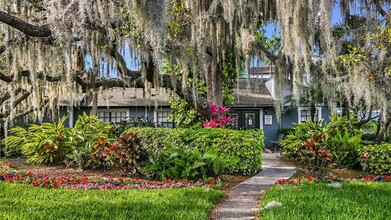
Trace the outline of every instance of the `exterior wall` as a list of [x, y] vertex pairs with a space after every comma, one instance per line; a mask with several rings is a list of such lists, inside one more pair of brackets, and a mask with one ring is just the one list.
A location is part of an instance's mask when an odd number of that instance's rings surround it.
[[[278, 130], [281, 128], [290, 128], [294, 127], [294, 123], [298, 123], [298, 111], [299, 110], [295, 109], [281, 116], [281, 120], [279, 124], [273, 107], [269, 107], [267, 108], [250, 108], [253, 110], [259, 111], [261, 116], [260, 121], [259, 128], [263, 128], [264, 133], [265, 137], [265, 146], [268, 148], [272, 146], [271, 141], [275, 141], [278, 135]], [[154, 121], [155, 113], [155, 107], [122, 107], [119, 109], [129, 109], [129, 118], [136, 118], [142, 116], [147, 117], [149, 120]], [[79, 115], [82, 115], [84, 111], [89, 114], [91, 109], [86, 107], [80, 108], [75, 108], [73, 112], [74, 112], [74, 121], [76, 121]], [[325, 123], [329, 123], [330, 110], [325, 107], [322, 107], [322, 117]], [[67, 109], [63, 107], [60, 111], [60, 116], [67, 115]], [[266, 115], [271, 115], [272, 119], [272, 124], [266, 124], [269, 123], [265, 119]], [[69, 125], [68, 119], [70, 118], [69, 115], [65, 126]], [[158, 109], [166, 109], [169, 107], [160, 107]], [[45, 121], [50, 121], [50, 118], [45, 118]], [[111, 109], [116, 109], [116, 107], [112, 107]], [[245, 110], [249, 110], [251, 109], [243, 109]]]
[[330, 121], [331, 114], [332, 116], [331, 110], [324, 106], [322, 106], [322, 114], [323, 122], [325, 123], [329, 123]]
[[[13, 127], [19, 126], [24, 128], [28, 128], [28, 125], [31, 124], [50, 123], [52, 123], [53, 122], [51, 114], [47, 114], [43, 117], [42, 122], [40, 122], [37, 120], [20, 118], [15, 121], [12, 126]], [[57, 117], [57, 120], [63, 117], [68, 115], [67, 112], [67, 108], [65, 107], [60, 107]], [[68, 116], [64, 123], [67, 127], [69, 123], [69, 116]]]
[[[155, 113], [155, 107], [151, 106], [147, 106], [145, 107], [112, 107], [109, 109], [114, 109], [112, 110], [119, 109], [127, 109], [129, 113], [129, 118], [134, 119], [138, 117], [144, 117], [151, 121], [154, 121]], [[81, 107], [79, 108], [75, 108], [74, 111], [74, 121], [76, 121], [80, 115], [81, 115], [85, 112], [88, 114], [90, 114], [91, 110], [91, 108], [87, 107]], [[167, 109], [168, 107], [167, 108], [161, 107], [157, 108], [160, 109]], [[100, 109], [108, 109], [105, 107], [103, 108], [97, 108]]]
[[[265, 139], [265, 146], [266, 148], [270, 148], [272, 144], [270, 142], [276, 140], [277, 134], [280, 127], [280, 125], [277, 120], [274, 108], [270, 107], [268, 108], [264, 108], [263, 111], [264, 112], [263, 117], [263, 128]], [[272, 124], [268, 124], [268, 121], [264, 119], [266, 119], [266, 117], [271, 117], [267, 115], [271, 115], [272, 119]]]

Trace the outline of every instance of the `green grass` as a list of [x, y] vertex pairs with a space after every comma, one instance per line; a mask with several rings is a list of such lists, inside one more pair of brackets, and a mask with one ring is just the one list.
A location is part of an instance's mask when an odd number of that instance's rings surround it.
[[47, 189], [17, 184], [11, 184], [0, 181], [0, 219], [198, 219], [207, 219], [209, 213], [214, 204], [218, 202], [223, 195], [223, 192], [198, 188], [165, 189], [159, 190], [115, 190], [105, 191], [91, 190], [87, 191], [77, 190], [65, 190]]
[[281, 207], [275, 207], [263, 210], [261, 209], [260, 214], [261, 218], [265, 220], [276, 219], [292, 219], [296, 220], [315, 219], [319, 220], [328, 219], [339, 219], [343, 220], [350, 219], [390, 219], [391, 213], [391, 183], [374, 183], [352, 182], [343, 184], [341, 188], [335, 188], [329, 187], [325, 184], [317, 184], [305, 183], [296, 188], [291, 186], [284, 188], [274, 187], [268, 191], [261, 203], [261, 208], [265, 206], [269, 201], [277, 201], [282, 203]]

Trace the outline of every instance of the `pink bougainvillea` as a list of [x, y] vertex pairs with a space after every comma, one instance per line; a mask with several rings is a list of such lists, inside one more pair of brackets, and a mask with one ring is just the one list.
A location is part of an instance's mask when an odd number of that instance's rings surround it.
[[208, 104], [208, 105], [212, 113], [212, 117], [208, 120], [207, 120], [201, 125], [205, 128], [227, 128], [227, 127], [232, 120], [228, 113], [229, 109], [228, 107], [223, 107], [225, 106], [219, 107], [211, 103]]

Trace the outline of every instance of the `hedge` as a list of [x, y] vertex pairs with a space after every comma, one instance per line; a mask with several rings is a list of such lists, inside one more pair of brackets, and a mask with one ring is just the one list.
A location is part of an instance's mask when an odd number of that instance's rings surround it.
[[174, 129], [166, 128], [131, 128], [125, 132], [132, 132], [136, 133], [136, 136], [141, 139], [141, 148], [147, 152], [152, 153], [158, 153], [163, 150], [167, 150], [167, 146], [179, 147], [199, 150], [200, 152], [204, 152], [208, 146], [216, 147], [220, 149], [219, 153], [223, 156], [232, 157], [239, 160], [239, 162], [227, 168], [226, 173], [235, 174], [252, 175], [256, 173], [261, 169], [262, 159], [262, 154], [264, 146], [264, 138], [262, 130], [241, 130], [243, 131], [224, 129], [192, 129], [178, 128]]
[[362, 165], [364, 171], [369, 172], [372, 174], [391, 174], [391, 144], [381, 144], [379, 145], [371, 145], [365, 146], [361, 154], [360, 155], [360, 159], [361, 167]]

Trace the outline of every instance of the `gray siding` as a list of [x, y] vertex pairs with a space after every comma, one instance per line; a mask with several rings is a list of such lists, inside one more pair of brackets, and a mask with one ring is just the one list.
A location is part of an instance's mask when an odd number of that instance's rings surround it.
[[267, 113], [265, 113], [265, 112], [266, 107], [264, 110], [264, 118], [266, 114], [267, 115], [272, 115], [272, 123], [271, 125], [267, 125], [265, 124], [265, 120], [263, 120], [263, 128], [265, 139], [265, 146], [266, 148], [270, 148], [272, 146], [271, 141], [272, 141], [276, 140], [277, 134], [280, 127], [280, 125], [277, 120], [275, 112], [273, 108], [267, 108]]
[[[139, 117], [144, 117], [153, 122], [154, 118], [155, 107], [149, 106], [151, 107], [146, 106], [148, 107], [112, 107], [109, 109], [127, 109], [129, 112], [129, 117], [133, 119]], [[91, 110], [91, 108], [87, 107], [81, 107], [79, 108], [75, 108], [74, 111], [74, 121], [76, 121], [78, 117], [84, 113], [85, 112], [88, 114], [90, 114]], [[103, 108], [98, 108], [101, 109], [108, 109], [105, 107]], [[160, 108], [161, 107], [157, 108], [160, 109]], [[165, 109], [165, 107], [162, 108]]]

